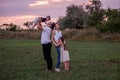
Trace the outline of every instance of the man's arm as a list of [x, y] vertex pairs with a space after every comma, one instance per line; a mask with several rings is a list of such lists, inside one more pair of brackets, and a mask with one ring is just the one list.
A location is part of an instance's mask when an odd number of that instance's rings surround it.
[[37, 24], [37, 28], [41, 30], [43, 29], [42, 24], [41, 26], [41, 22], [38, 22]]

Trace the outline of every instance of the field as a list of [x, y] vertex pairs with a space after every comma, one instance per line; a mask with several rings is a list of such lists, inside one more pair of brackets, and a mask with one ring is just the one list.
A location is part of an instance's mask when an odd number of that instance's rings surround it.
[[[67, 43], [69, 48], [70, 54], [70, 71], [64, 71], [64, 68], [62, 63], [61, 62], [61, 67], [62, 71], [59, 73], [54, 72], [54, 70], [52, 72], [47, 72], [45, 71], [46, 67], [45, 61], [44, 61], [41, 49], [40, 41], [38, 40], [0, 40], [0, 80], [120, 80], [120, 42], [104, 41], [69, 41], [68, 39]], [[53, 69], [54, 69], [56, 60], [57, 53], [56, 52], [54, 46], [52, 46], [52, 51], [53, 65]]]

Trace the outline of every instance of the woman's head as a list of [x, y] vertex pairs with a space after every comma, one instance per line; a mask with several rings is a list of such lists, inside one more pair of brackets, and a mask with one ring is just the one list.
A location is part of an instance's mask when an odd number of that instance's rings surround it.
[[60, 27], [58, 23], [55, 23], [55, 29], [58, 30], [60, 29]]

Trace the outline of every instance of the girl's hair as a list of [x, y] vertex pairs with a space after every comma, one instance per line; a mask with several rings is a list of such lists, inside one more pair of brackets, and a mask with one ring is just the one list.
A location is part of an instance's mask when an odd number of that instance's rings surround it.
[[65, 45], [65, 41], [63, 37], [60, 37], [61, 40], [64, 46], [64, 50], [68, 50], [68, 48], [66, 44]]
[[64, 43], [64, 39], [65, 38], [61, 37], [60, 38], [62, 42], [63, 43]]

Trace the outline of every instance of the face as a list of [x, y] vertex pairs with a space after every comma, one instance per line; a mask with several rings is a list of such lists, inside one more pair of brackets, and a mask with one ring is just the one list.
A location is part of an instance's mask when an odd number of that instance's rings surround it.
[[46, 20], [49, 21], [51, 19], [49, 15], [47, 18], [46, 16]]
[[47, 23], [48, 27], [51, 27], [53, 25], [51, 24], [53, 23], [49, 22]]
[[58, 30], [60, 27], [58, 23], [56, 23], [55, 28], [56, 29]]

